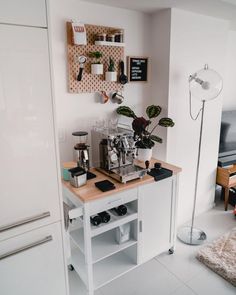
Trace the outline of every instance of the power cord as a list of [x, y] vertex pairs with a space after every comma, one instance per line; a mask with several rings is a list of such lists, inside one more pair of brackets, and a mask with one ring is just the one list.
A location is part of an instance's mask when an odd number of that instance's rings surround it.
[[200, 114], [203, 109], [203, 108], [200, 109], [195, 118], [192, 113], [192, 98], [191, 91], [189, 88], [189, 110], [190, 116], [193, 121], [196, 121], [198, 118]]

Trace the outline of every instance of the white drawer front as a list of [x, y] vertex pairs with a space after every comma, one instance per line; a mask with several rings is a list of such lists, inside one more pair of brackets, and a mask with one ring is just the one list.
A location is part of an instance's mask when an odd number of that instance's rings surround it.
[[0, 23], [14, 24], [19, 25], [23, 25], [43, 27], [47, 27], [46, 14], [46, 0], [0, 0]]
[[65, 272], [63, 257], [62, 239], [61, 234], [60, 223], [55, 223], [55, 224], [37, 229], [4, 241], [0, 243], [0, 279], [1, 293], [5, 295], [11, 295], [15, 294], [20, 295], [40, 295], [44, 294], [57, 295], [66, 295]]
[[18, 235], [22, 233], [47, 224], [51, 221], [51, 213], [50, 211], [40, 212], [39, 210], [40, 213], [33, 215], [28, 216], [24, 216], [24, 218], [20, 218], [11, 222], [11, 223], [0, 225], [0, 241], [8, 239], [13, 236]]
[[102, 211], [111, 209], [120, 205], [137, 199], [138, 191], [137, 193], [137, 188], [132, 189], [126, 190], [125, 191], [113, 194], [109, 196], [102, 198], [101, 200], [97, 200], [90, 202], [89, 206], [90, 208], [90, 215], [95, 214]]

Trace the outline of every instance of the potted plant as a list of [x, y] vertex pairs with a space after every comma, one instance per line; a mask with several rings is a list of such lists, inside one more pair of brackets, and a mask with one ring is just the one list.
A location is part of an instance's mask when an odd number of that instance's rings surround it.
[[110, 57], [109, 56], [109, 61], [108, 70], [105, 74], [105, 77], [106, 81], [110, 82], [111, 81], [117, 81], [117, 72], [115, 70], [115, 65], [114, 60]]
[[89, 57], [95, 59], [92, 61], [91, 68], [91, 73], [94, 75], [98, 75], [103, 74], [103, 63], [102, 65], [100, 59], [103, 55], [102, 52], [99, 51], [89, 52]]
[[143, 161], [150, 161], [152, 154], [152, 149], [155, 144], [155, 142], [162, 143], [162, 139], [158, 136], [153, 134], [154, 130], [159, 126], [164, 127], [173, 127], [175, 124], [172, 119], [168, 118], [162, 118], [151, 128], [152, 123], [151, 119], [157, 118], [160, 114], [162, 110], [160, 106], [151, 105], [146, 108], [146, 113], [148, 117], [148, 120], [143, 117], [137, 117], [135, 113], [127, 106], [121, 106], [117, 108], [116, 112], [121, 115], [128, 117], [133, 118], [132, 127], [134, 131], [134, 134], [136, 142], [137, 152], [137, 156], [138, 160]]

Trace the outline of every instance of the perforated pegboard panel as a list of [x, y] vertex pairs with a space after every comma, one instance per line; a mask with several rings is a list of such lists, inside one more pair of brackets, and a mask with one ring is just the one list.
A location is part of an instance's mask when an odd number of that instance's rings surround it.
[[[115, 62], [115, 70], [119, 73], [119, 61], [124, 59], [124, 47], [100, 46], [94, 45], [95, 39], [95, 35], [99, 33], [108, 33], [112, 30], [116, 29], [120, 30], [119, 28], [115, 28], [92, 25], [85, 25], [86, 29], [87, 37], [87, 46], [77, 46], [72, 44], [72, 30], [71, 23], [67, 21], [67, 36], [68, 58], [68, 71], [69, 93], [90, 93], [103, 91], [108, 92], [119, 90], [122, 90], [122, 85], [117, 82], [109, 82], [105, 81], [105, 73], [108, 69], [108, 65], [109, 57], [113, 58]], [[104, 75], [91, 75], [91, 60], [88, 56], [89, 51], [100, 51], [103, 53], [103, 57], [101, 59], [101, 63], [103, 63], [104, 69]], [[77, 81], [77, 77], [79, 72], [79, 65], [76, 61], [76, 57], [81, 55], [87, 56], [88, 58], [84, 68], [83, 73], [82, 81]]]

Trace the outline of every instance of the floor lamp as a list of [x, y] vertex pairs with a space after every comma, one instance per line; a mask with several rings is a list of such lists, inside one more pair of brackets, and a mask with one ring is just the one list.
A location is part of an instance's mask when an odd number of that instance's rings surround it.
[[[177, 236], [183, 243], [191, 245], [199, 245], [203, 243], [207, 238], [207, 237], [204, 231], [200, 229], [194, 227], [195, 212], [198, 187], [198, 182], [201, 152], [202, 136], [205, 104], [207, 101], [215, 99], [220, 93], [222, 89], [223, 85], [222, 79], [218, 73], [208, 68], [208, 65], [205, 65], [204, 68], [193, 74], [189, 76], [189, 85], [190, 115], [192, 120], [196, 121], [201, 113], [201, 120], [199, 140], [198, 147], [197, 170], [196, 169], [195, 185], [193, 207], [191, 223], [191, 226], [186, 226], [179, 229]], [[201, 101], [202, 102], [202, 106], [195, 118], [192, 114], [191, 106], [192, 100], [192, 96]]]

